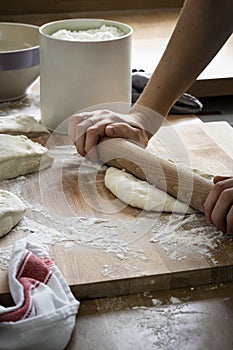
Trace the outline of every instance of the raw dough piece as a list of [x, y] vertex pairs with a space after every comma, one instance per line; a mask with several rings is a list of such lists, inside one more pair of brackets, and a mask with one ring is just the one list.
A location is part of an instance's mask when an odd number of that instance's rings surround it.
[[149, 211], [166, 212], [189, 213], [193, 213], [194, 210], [184, 203], [176, 199], [165, 192], [160, 190], [154, 186], [144, 181], [138, 179], [132, 175], [123, 170], [118, 169], [113, 167], [107, 169], [105, 176], [105, 185], [114, 195], [120, 199], [125, 203], [135, 207]]
[[23, 203], [17, 196], [10, 192], [4, 190], [0, 190], [0, 237], [1, 237], [7, 234], [23, 217], [26, 210], [26, 206]]
[[50, 135], [49, 131], [31, 116], [23, 115], [16, 115], [14, 116], [1, 116], [0, 119], [0, 133], [2, 134], [19, 135], [25, 135], [30, 138], [37, 138], [42, 136], [46, 136]]
[[18, 176], [48, 168], [52, 164], [53, 158], [48, 155], [48, 149], [22, 135], [18, 136], [14, 136], [10, 135], [0, 134], [0, 180], [14, 178]]

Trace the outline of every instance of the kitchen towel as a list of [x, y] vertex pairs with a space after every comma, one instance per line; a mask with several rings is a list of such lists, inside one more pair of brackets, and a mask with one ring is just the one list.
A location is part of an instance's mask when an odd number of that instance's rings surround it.
[[69, 341], [74, 327], [79, 304], [72, 294], [70, 289], [59, 270], [42, 247], [30, 243], [24, 240], [17, 241], [9, 265], [9, 273], [8, 273], [10, 292], [15, 305], [8, 307], [0, 306], [0, 350], [61, 350], [65, 348]]

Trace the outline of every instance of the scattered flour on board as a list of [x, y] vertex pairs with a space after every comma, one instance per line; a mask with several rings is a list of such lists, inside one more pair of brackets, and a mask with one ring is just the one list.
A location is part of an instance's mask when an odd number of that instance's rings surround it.
[[158, 299], [152, 298], [151, 303], [152, 301], [153, 306], [159, 306], [163, 303]]
[[106, 276], [108, 276], [113, 273], [113, 271], [111, 267], [109, 267], [111, 266], [107, 264], [105, 265], [104, 265], [101, 271], [101, 275], [105, 277]]
[[[63, 217], [54, 216], [47, 212], [38, 202], [34, 203], [31, 199], [27, 200], [24, 189], [27, 176], [21, 176], [15, 179], [2, 181], [1, 184], [6, 190], [10, 188], [12, 192], [19, 196], [28, 208], [28, 213], [31, 213], [30, 218], [27, 213], [22, 221], [12, 230], [12, 238], [15, 232], [24, 232], [27, 240], [45, 246], [49, 252], [50, 246], [56, 243], [62, 242], [65, 249], [82, 246], [99, 249], [107, 253], [111, 253], [121, 260], [132, 258], [147, 261], [148, 259], [143, 250], [135, 248], [130, 242], [126, 241], [124, 236], [119, 233], [118, 223], [111, 220], [111, 218], [91, 217], [79, 217], [75, 216]], [[173, 213], [167, 223], [156, 219], [154, 226], [150, 232], [152, 232], [150, 243], [156, 243], [166, 253], [170, 260], [185, 260], [191, 253], [208, 257], [213, 263], [217, 263], [212, 255], [212, 251], [219, 243], [223, 239], [223, 235], [219, 232], [213, 226], [206, 223], [203, 215], [198, 214], [194, 214], [184, 218]], [[70, 172], [77, 171], [77, 167], [72, 166], [74, 159], [74, 152], [67, 152], [67, 147], [57, 147], [53, 150], [53, 154], [64, 152], [65, 157], [55, 162], [54, 168], [62, 166], [67, 168]], [[0, 248], [0, 264], [1, 268], [7, 268], [9, 259], [14, 246], [9, 246], [4, 248]], [[81, 169], [86, 173], [91, 173], [96, 171], [95, 166], [86, 160], [85, 163]], [[108, 265], [104, 265], [101, 272], [104, 277], [113, 273], [114, 267]], [[132, 230], [132, 242], [139, 238], [134, 236], [139, 234]], [[31, 218], [36, 217], [36, 220]]]
[[40, 121], [40, 98], [39, 91], [34, 90], [30, 90], [25, 97], [19, 100], [11, 102], [2, 102], [0, 105], [0, 116], [13, 115], [28, 115], [33, 116], [36, 120]]
[[93, 29], [93, 28], [86, 30], [72, 31], [64, 29], [61, 29], [56, 32], [52, 34], [52, 37], [56, 38], [56, 39], [72, 41], [101, 41], [110, 40], [121, 37], [125, 34], [118, 28], [113, 26], [109, 26], [103, 25], [99, 28]]
[[216, 227], [207, 223], [204, 216], [201, 214], [193, 214], [183, 219], [178, 215], [174, 215], [170, 216], [169, 224], [165, 225], [161, 224], [152, 229], [153, 235], [149, 242], [156, 243], [167, 253], [170, 260], [174, 260], [178, 261], [186, 259], [188, 255], [200, 254], [210, 259], [212, 263], [218, 264], [212, 254], [212, 250], [217, 247], [220, 242], [226, 238], [222, 232], [218, 231]]
[[176, 297], [171, 296], [170, 299], [170, 303], [173, 304], [180, 304], [182, 302], [181, 299], [180, 299]]
[[[1, 181], [2, 186], [8, 188], [10, 183], [11, 191], [21, 198], [31, 214], [36, 214], [37, 220], [28, 217], [27, 212], [21, 221], [11, 232], [12, 238], [16, 232], [20, 233], [25, 232], [26, 239], [36, 244], [44, 246], [49, 251], [50, 246], [56, 243], [62, 242], [64, 248], [68, 250], [74, 247], [85, 246], [91, 248], [100, 249], [107, 253], [111, 253], [121, 260], [131, 258], [146, 260], [143, 250], [136, 249], [130, 246], [125, 240], [120, 238], [117, 229], [117, 224], [108, 219], [97, 217], [61, 217], [51, 215], [38, 203], [33, 203], [28, 200], [24, 193], [24, 187], [27, 180], [27, 176], [21, 176], [15, 179]], [[13, 250], [13, 245], [5, 248], [0, 248], [0, 267], [3, 269], [8, 267], [9, 259]], [[111, 272], [111, 267], [104, 266], [101, 273], [105, 276]], [[86, 167], [93, 167], [93, 163], [86, 162]]]

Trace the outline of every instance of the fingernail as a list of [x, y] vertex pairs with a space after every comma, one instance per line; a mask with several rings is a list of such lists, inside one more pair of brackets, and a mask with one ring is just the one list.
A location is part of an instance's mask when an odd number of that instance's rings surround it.
[[115, 126], [111, 125], [110, 126], [109, 124], [108, 129], [111, 131], [112, 135], [116, 135], [117, 133], [116, 134], [116, 130]]

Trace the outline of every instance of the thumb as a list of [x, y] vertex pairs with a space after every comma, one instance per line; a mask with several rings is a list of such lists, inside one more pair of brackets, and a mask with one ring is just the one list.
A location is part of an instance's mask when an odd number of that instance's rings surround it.
[[131, 125], [124, 123], [116, 123], [114, 124], [110, 124], [106, 126], [105, 131], [106, 135], [110, 137], [117, 137], [129, 139], [133, 140], [138, 141], [139, 137], [140, 129], [131, 126]]
[[115, 135], [115, 137], [119, 136], [117, 134], [117, 127], [113, 124], [109, 124], [111, 125], [107, 125], [105, 128], [105, 134], [109, 137], [114, 137]]

